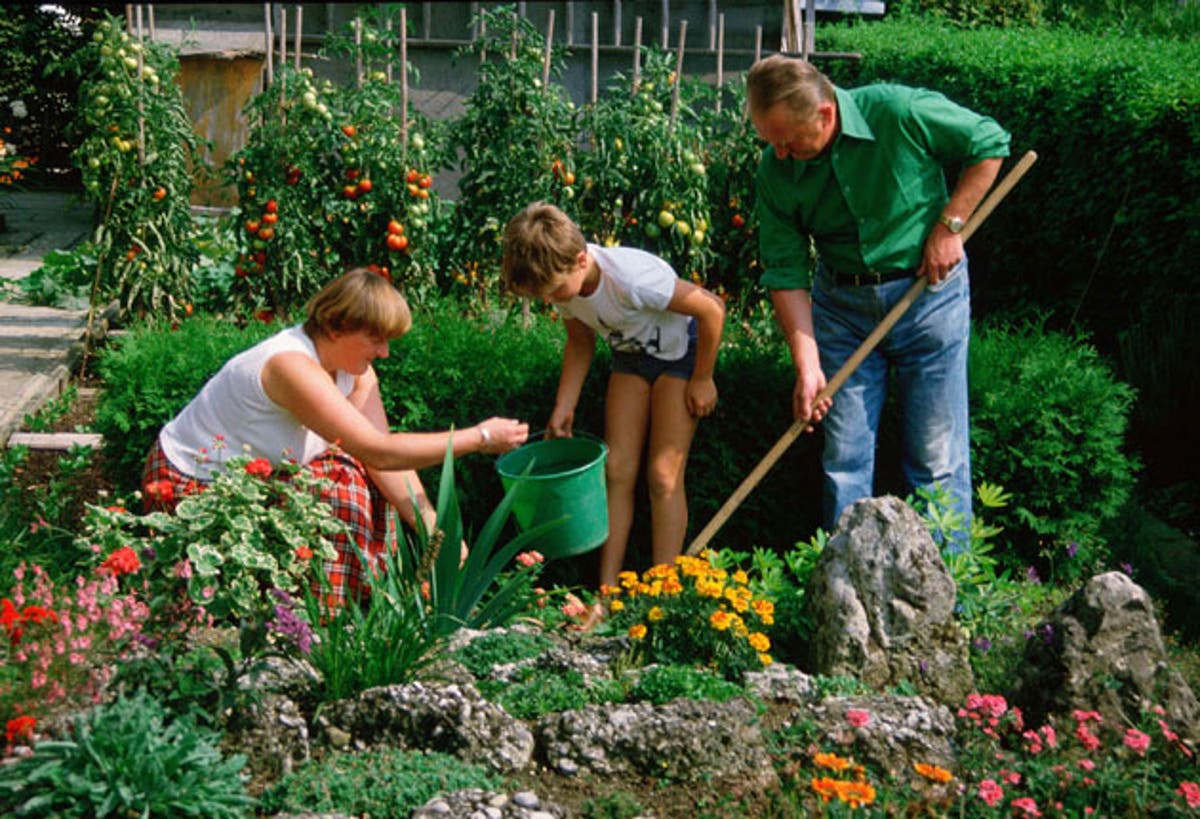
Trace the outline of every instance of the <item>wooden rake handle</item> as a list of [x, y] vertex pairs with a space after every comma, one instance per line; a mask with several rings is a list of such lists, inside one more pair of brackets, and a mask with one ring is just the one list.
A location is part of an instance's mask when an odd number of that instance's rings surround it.
[[[687, 548], [686, 555], [695, 556], [701, 552], [720, 528], [803, 431], [809, 427], [807, 418], [795, 420], [735, 490]], [[927, 278], [922, 276], [917, 278], [901, 298], [829, 381], [813, 402], [817, 403], [833, 396], [921, 294], [927, 285]], [[1034, 151], [1028, 151], [991, 192], [969, 218], [962, 232], [963, 242], [967, 240], [1020, 180], [1038, 158]]]

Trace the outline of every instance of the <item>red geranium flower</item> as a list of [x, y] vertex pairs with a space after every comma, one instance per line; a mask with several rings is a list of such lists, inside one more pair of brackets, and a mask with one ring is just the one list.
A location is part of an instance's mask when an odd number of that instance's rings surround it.
[[150, 482], [145, 487], [146, 494], [153, 500], [159, 502], [167, 502], [174, 499], [174, 488], [172, 482], [168, 479], [162, 479], [162, 480]]
[[273, 471], [273, 467], [267, 459], [263, 458], [255, 458], [246, 464], [244, 468], [246, 472], [251, 475], [266, 478], [270, 477]]
[[24, 715], [8, 720], [6, 724], [6, 731], [5, 735], [8, 744], [11, 745], [19, 740], [31, 738], [34, 726], [36, 725], [36, 720], [33, 716]]
[[305, 560], [310, 560], [313, 556], [313, 552], [308, 546], [301, 546], [296, 548], [295, 552], [298, 558]]
[[100, 570], [110, 572], [115, 576], [136, 573], [141, 567], [141, 562], [137, 554], [131, 547], [126, 546], [113, 551], [101, 565]]

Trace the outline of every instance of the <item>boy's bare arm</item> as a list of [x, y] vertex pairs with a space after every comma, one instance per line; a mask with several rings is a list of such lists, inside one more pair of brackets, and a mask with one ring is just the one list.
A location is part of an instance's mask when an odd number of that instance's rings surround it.
[[676, 282], [674, 294], [668, 306], [671, 311], [696, 317], [697, 325], [696, 359], [692, 377], [689, 382], [686, 397], [689, 412], [696, 417], [708, 415], [715, 407], [717, 400], [717, 391], [713, 377], [725, 316], [724, 302], [712, 292], [681, 279]]
[[567, 338], [563, 356], [562, 370], [554, 407], [548, 426], [548, 437], [570, 436], [572, 429], [575, 408], [594, 355], [595, 345], [595, 332], [578, 319], [569, 318], [564, 320]]

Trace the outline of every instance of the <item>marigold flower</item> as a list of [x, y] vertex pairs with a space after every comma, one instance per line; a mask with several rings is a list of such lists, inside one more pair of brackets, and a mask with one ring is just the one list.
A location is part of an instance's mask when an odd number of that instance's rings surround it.
[[811, 789], [825, 802], [829, 802], [838, 795], [838, 780], [828, 777], [811, 779]]
[[951, 772], [936, 765], [925, 763], [914, 763], [914, 768], [919, 775], [931, 781], [943, 783], [947, 783], [953, 779]]
[[129, 545], [117, 549], [101, 564], [100, 569], [118, 577], [124, 574], [133, 574], [141, 568], [141, 561], [136, 552]]
[[846, 713], [846, 719], [853, 727], [858, 728], [865, 727], [870, 721], [870, 715], [868, 711], [853, 709], [849, 709]]
[[33, 730], [36, 724], [36, 720], [33, 716], [23, 715], [7, 721], [5, 734], [8, 745], [12, 745], [21, 740], [29, 740], [32, 736]]
[[758, 652], [766, 652], [770, 647], [770, 641], [768, 637], [760, 632], [755, 632], [748, 635], [747, 640], [750, 646]]
[[719, 609], [711, 614], [709, 618], [710, 625], [716, 630], [720, 631], [724, 631], [728, 629], [732, 622], [732, 615], [723, 609]]
[[1004, 796], [1003, 788], [993, 779], [986, 779], [979, 784], [978, 797], [990, 807], [994, 807]]
[[848, 804], [853, 810], [861, 806], [872, 804], [876, 797], [876, 789], [867, 782], [840, 782], [836, 785], [838, 798]]
[[852, 763], [849, 759], [844, 758], [832, 753], [820, 752], [813, 755], [813, 764], [819, 767], [839, 772], [847, 770], [851, 767]]
[[760, 653], [758, 656], [759, 661], [764, 667], [771, 665], [774, 661], [772, 656], [766, 653]]
[[656, 622], [664, 619], [666, 615], [664, 610], [658, 606], [653, 606], [647, 613], [647, 619], [652, 622]]
[[1144, 756], [1149, 747], [1151, 739], [1149, 735], [1135, 728], [1128, 728], [1124, 737], [1124, 744], [1140, 756]]
[[638, 640], [644, 639], [647, 633], [647, 627], [643, 624], [638, 623], [632, 626], [628, 629], [628, 634], [631, 639]]
[[625, 606], [624, 602], [620, 600], [613, 600], [610, 604], [610, 610], [615, 613], [623, 610]]

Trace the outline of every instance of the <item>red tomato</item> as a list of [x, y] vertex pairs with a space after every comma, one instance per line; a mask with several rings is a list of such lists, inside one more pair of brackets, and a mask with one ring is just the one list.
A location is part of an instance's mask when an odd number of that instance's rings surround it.
[[164, 199], [167, 193], [166, 188], [160, 187], [153, 192], [152, 197], [156, 202]]
[[355, 199], [357, 196], [357, 187], [353, 185], [345, 185], [342, 190], [343, 197], [349, 199]]
[[257, 234], [260, 228], [260, 224], [258, 220], [248, 220], [245, 224], [246, 231], [252, 234]]
[[393, 219], [388, 222], [387, 229], [388, 234], [397, 235], [404, 233], [404, 226], [396, 220]]
[[740, 228], [744, 226], [745, 222], [744, 217], [740, 214], [735, 213], [731, 219], [732, 226], [736, 228]]
[[356, 127], [352, 124], [346, 124], [341, 127], [342, 132], [349, 138], [354, 138], [357, 133]]
[[272, 211], [268, 211], [263, 214], [261, 218], [262, 222], [268, 225], [275, 224], [278, 219], [278, 214]]
[[402, 251], [407, 248], [409, 241], [407, 237], [399, 234], [388, 234], [386, 241], [387, 247], [393, 251]]
[[419, 186], [422, 188], [427, 188], [431, 187], [433, 181], [432, 177], [428, 175], [423, 175], [418, 181]]
[[276, 214], [278, 209], [277, 201], [272, 199], [267, 201], [264, 207], [265, 212], [271, 214]]
[[270, 227], [262, 227], [258, 233], [259, 238], [265, 241], [273, 238], [274, 234], [274, 229]]
[[372, 191], [373, 183], [369, 178], [363, 178], [358, 182], [357, 189], [359, 193], [366, 193]]

